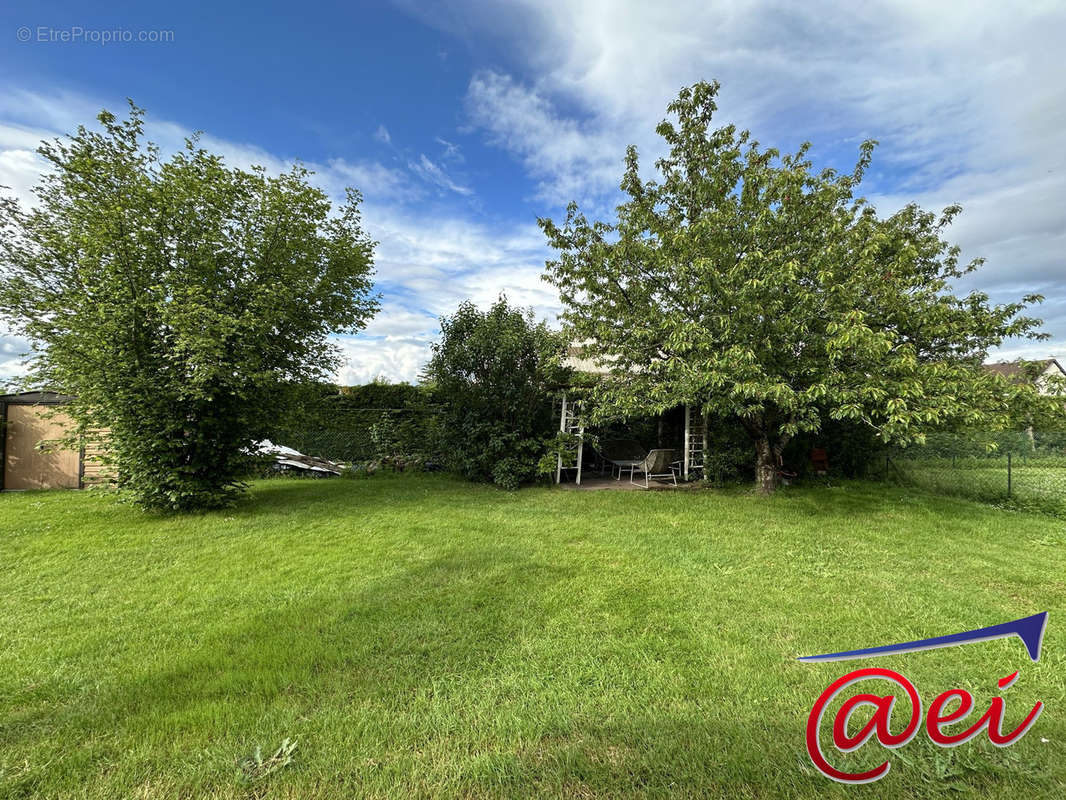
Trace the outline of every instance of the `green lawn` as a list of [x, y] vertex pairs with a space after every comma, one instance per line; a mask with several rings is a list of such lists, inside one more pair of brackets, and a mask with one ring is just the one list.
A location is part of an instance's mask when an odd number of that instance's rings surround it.
[[[381, 477], [365, 481], [262, 481], [238, 510], [185, 518], [150, 517], [93, 492], [0, 495], [0, 797], [520, 797], [535, 796], [924, 797], [950, 786], [958, 796], [1059, 797], [1066, 791], [1066, 524], [1053, 518], [1000, 511], [968, 502], [863, 485], [789, 490], [767, 501], [739, 491], [579, 492], [528, 490], [512, 494], [437, 477]], [[1022, 678], [1005, 694], [1009, 724], [1041, 698], [1047, 708], [1026, 739], [1003, 750], [978, 740], [947, 751], [932, 747], [924, 735], [889, 756], [890, 776], [870, 788], [837, 786], [813, 771], [805, 754], [803, 732], [808, 710], [825, 685], [852, 668], [874, 664], [901, 670], [915, 682], [926, 703], [944, 688], [969, 687], [982, 711], [995, 694], [995, 680], [1019, 668]], [[1033, 665], [1016, 639], [868, 661], [812, 665], [794, 657], [954, 632], [1050, 609], [1042, 661]], [[258, 780], [238, 766], [258, 745], [268, 757], [286, 737], [299, 742], [290, 764]], [[887, 753], [873, 742], [842, 764], [878, 764]]]

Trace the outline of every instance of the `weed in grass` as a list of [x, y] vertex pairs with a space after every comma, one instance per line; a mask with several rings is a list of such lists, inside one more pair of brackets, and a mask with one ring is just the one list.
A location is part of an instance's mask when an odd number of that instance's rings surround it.
[[257, 783], [273, 775], [293, 762], [293, 755], [297, 746], [297, 742], [286, 737], [270, 757], [264, 758], [260, 747], [257, 746], [252, 754], [238, 763], [243, 780], [249, 783]]

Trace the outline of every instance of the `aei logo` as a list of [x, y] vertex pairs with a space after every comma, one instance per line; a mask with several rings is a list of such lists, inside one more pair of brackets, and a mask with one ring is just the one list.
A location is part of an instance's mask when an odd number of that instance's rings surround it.
[[[847, 689], [863, 681], [879, 680], [894, 684], [894, 692], [902, 692], [902, 712], [909, 714], [906, 725], [897, 733], [892, 733], [892, 716], [898, 701], [896, 694], [859, 693], [845, 700], [834, 716], [832, 724], [832, 743], [841, 753], [853, 752], [875, 736], [881, 746], [891, 749], [902, 747], [915, 737], [922, 726], [922, 703], [916, 687], [902, 674], [887, 668], [863, 668], [845, 674], [829, 685], [817, 699], [809, 715], [806, 728], [807, 750], [813, 764], [824, 775], [841, 783], [858, 784], [875, 782], [889, 773], [890, 764], [887, 760], [872, 769], [850, 773], [831, 765], [821, 747], [820, 732], [826, 711], [837, 697]], [[974, 708], [973, 696], [963, 688], [941, 692], [932, 702], [925, 717], [924, 728], [931, 741], [941, 747], [953, 747], [969, 741], [985, 730], [992, 744], [1003, 747], [1018, 741], [1032, 726], [1043, 709], [1043, 702], [1037, 702], [1020, 723], [1007, 733], [1003, 731], [1004, 697], [994, 697], [989, 707], [969, 727], [946, 733], [945, 726], [962, 724]], [[848, 660], [946, 647], [1018, 635], [1023, 642], [1032, 661], [1038, 661], [1048, 613], [1043, 612], [1013, 621], [961, 633], [909, 642], [799, 658], [809, 662]], [[849, 733], [852, 715], [865, 706], [874, 708], [871, 719], [854, 733]], [[1016, 671], [997, 680], [999, 691], [1006, 691], [1017, 681], [1020, 674]], [[947, 711], [957, 700], [958, 706]]]

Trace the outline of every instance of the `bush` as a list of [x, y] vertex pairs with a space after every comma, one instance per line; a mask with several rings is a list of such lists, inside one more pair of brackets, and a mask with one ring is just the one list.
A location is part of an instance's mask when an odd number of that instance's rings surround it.
[[348, 408], [359, 409], [397, 409], [418, 408], [422, 403], [425, 396], [423, 387], [404, 382], [392, 383], [382, 379], [377, 379], [367, 384], [339, 387], [338, 392], [329, 399], [330, 411], [334, 413]]
[[401, 383], [390, 383], [380, 380], [364, 385], [341, 387], [331, 384], [290, 388], [299, 412], [278, 420], [270, 439], [308, 454], [346, 463], [396, 457], [408, 460], [415, 457], [428, 461], [436, 460], [436, 413], [423, 386]]
[[452, 317], [441, 319], [441, 338], [433, 347], [433, 355], [424, 375], [438, 409], [436, 434], [446, 467], [471, 480], [491, 482], [511, 490], [536, 478], [538, 462], [549, 447], [556, 428], [552, 412], [551, 392], [566, 376], [558, 364], [564, 350], [564, 339], [544, 324], [535, 322], [531, 311], [511, 307], [503, 297], [484, 313], [469, 302], [463, 303]]
[[246, 449], [266, 436], [285, 413], [286, 385], [313, 384], [341, 363], [330, 334], [359, 331], [378, 306], [371, 292], [373, 243], [361, 228], [358, 192], [336, 209], [302, 166], [273, 177], [260, 168], [230, 168], [191, 139], [167, 160], [143, 135], [143, 112], [133, 106], [126, 122], [102, 111], [99, 132], [82, 127], [68, 139], [42, 143], [38, 152], [49, 165], [36, 188], [32, 210], [7, 197], [0, 200], [0, 317], [11, 331], [29, 340], [33, 351], [31, 381], [73, 396], [65, 410], [76, 422], [79, 435], [107, 427], [110, 456], [122, 486], [143, 508], [183, 512], [231, 504], [251, 467]]
[[875, 431], [865, 424], [847, 420], [834, 420], [823, 414], [819, 431], [799, 434], [792, 440], [783, 453], [783, 460], [786, 468], [804, 475], [810, 471], [810, 454], [812, 449], [823, 449], [827, 453], [831, 474], [852, 478], [862, 478], [884, 463], [886, 447], [878, 438]]

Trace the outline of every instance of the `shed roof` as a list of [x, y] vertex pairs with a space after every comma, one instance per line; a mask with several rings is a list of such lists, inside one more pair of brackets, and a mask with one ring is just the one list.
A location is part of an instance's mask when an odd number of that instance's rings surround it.
[[0, 402], [12, 404], [29, 405], [38, 404], [51, 405], [68, 403], [74, 398], [70, 396], [46, 390], [33, 390], [0, 395]]

